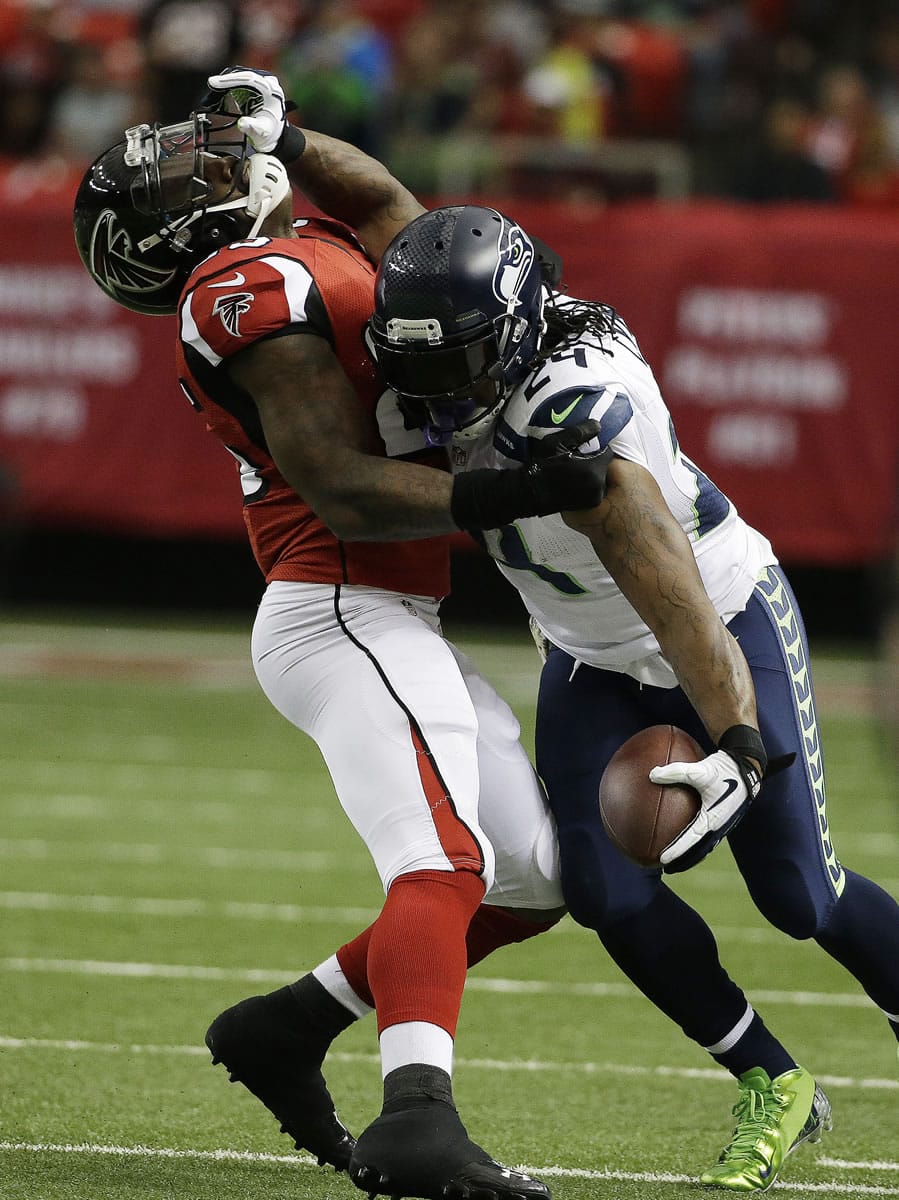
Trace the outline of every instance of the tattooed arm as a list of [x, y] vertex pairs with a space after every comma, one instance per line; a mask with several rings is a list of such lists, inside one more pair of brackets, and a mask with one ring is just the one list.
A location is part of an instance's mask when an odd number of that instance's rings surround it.
[[290, 164], [289, 175], [303, 192], [321, 211], [353, 228], [375, 263], [394, 236], [413, 219], [425, 211], [412, 194], [392, 176], [384, 165], [348, 143], [311, 130], [304, 130], [306, 145], [301, 157]]
[[719, 618], [705, 590], [689, 541], [671, 514], [654, 479], [642, 466], [616, 457], [608, 468], [606, 498], [593, 510], [564, 513], [566, 522], [590, 539], [597, 554], [629, 602], [654, 633], [683, 690], [702, 719], [711, 737], [716, 743], [723, 732], [736, 724], [757, 727], [755, 693], [749, 668], [742, 651]]

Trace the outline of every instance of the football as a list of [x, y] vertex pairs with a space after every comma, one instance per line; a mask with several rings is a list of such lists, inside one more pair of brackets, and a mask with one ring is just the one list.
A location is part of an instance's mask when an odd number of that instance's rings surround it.
[[656, 725], [640, 731], [625, 742], [612, 757], [602, 777], [599, 798], [601, 816], [610, 839], [629, 859], [642, 866], [659, 866], [659, 854], [695, 817], [699, 808], [699, 793], [689, 786], [653, 784], [648, 773], [653, 767], [673, 762], [694, 762], [704, 757], [706, 753], [689, 734], [672, 725]]

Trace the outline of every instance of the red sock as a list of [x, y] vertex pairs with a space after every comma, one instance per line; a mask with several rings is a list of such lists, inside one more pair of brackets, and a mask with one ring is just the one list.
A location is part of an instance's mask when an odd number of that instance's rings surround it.
[[405, 1022], [418, 1021], [439, 1025], [454, 1037], [466, 974], [466, 930], [484, 894], [484, 882], [471, 872], [419, 871], [401, 876], [390, 886], [381, 914], [373, 926], [368, 951], [368, 983], [375, 1002], [379, 1033], [386, 1027]]
[[[481, 903], [470, 921], [466, 935], [467, 966], [471, 966], [481, 961], [495, 950], [505, 945], [524, 941], [551, 928], [558, 920], [536, 923], [527, 921], [510, 911]], [[337, 951], [338, 961], [349, 984], [360, 999], [371, 1007], [376, 1006], [368, 982], [368, 953], [374, 924]]]
[[469, 925], [466, 941], [467, 951], [467, 963], [469, 967], [481, 961], [495, 950], [505, 945], [524, 941], [551, 928], [562, 918], [537, 923], [526, 920], [510, 911], [482, 903]]
[[375, 1003], [369, 987], [367, 974], [368, 968], [367, 962], [369, 945], [374, 928], [374, 924], [366, 929], [350, 942], [338, 949], [336, 956], [339, 964], [350, 986], [362, 1002], [373, 1008]]

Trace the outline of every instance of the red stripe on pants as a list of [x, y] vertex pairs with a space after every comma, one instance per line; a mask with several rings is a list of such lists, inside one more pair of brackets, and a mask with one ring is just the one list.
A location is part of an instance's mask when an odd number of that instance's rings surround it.
[[433, 760], [415, 729], [410, 727], [410, 731], [417, 758], [418, 770], [423, 789], [442, 849], [456, 870], [474, 871], [479, 873], [483, 870], [484, 862], [480, 847], [471, 831], [459, 817], [443, 782], [438, 774]]

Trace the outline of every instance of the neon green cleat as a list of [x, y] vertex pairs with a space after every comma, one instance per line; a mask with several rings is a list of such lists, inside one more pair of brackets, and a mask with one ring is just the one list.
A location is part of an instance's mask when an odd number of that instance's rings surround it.
[[831, 1106], [825, 1094], [806, 1070], [798, 1067], [771, 1079], [762, 1068], [755, 1068], [741, 1075], [739, 1099], [733, 1110], [737, 1122], [731, 1141], [722, 1152], [717, 1163], [702, 1174], [700, 1182], [705, 1186], [737, 1191], [768, 1190], [774, 1182], [786, 1157], [804, 1141], [818, 1142], [824, 1132], [832, 1128]]

